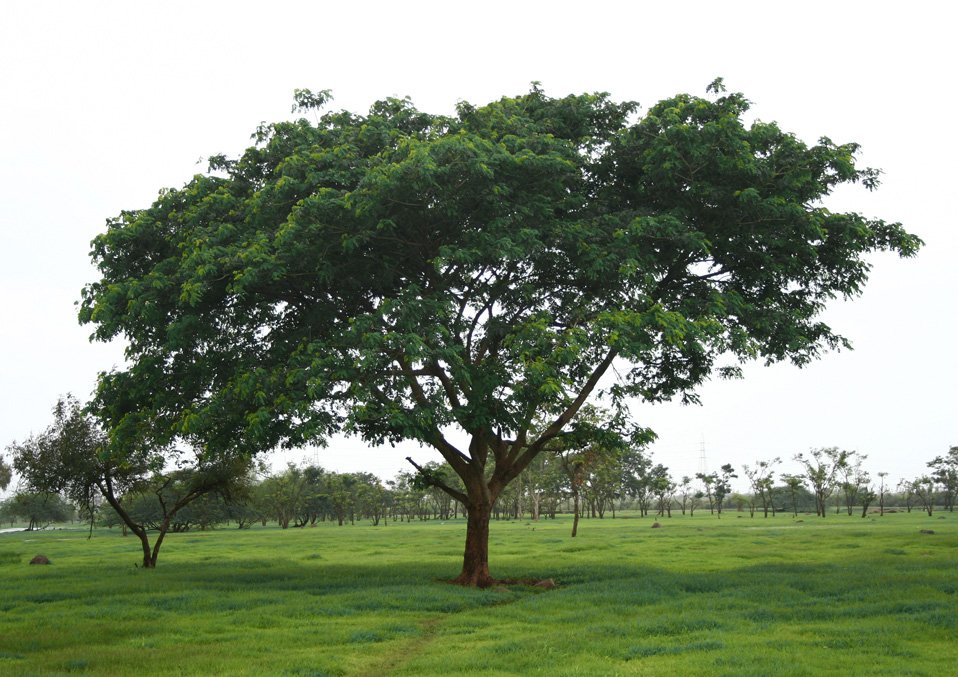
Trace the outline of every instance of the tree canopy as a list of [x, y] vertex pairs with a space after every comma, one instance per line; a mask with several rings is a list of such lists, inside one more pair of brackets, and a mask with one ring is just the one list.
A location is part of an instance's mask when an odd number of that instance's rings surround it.
[[[877, 186], [878, 171], [855, 166], [856, 145], [823, 139], [811, 146], [769, 122], [744, 123], [749, 101], [714, 82], [706, 98], [682, 94], [659, 102], [639, 117], [637, 105], [597, 93], [551, 98], [539, 88], [481, 106], [460, 103], [454, 116], [426, 114], [399, 98], [377, 102], [365, 116], [340, 110], [259, 127], [254, 146], [237, 158], [213, 157], [208, 171], [181, 188], [164, 190], [150, 208], [121, 212], [93, 242], [92, 256], [102, 278], [83, 289], [80, 317], [100, 341], [125, 336], [129, 366], [101, 375], [95, 406], [118, 449], [146, 438], [165, 446], [178, 437], [198, 441], [210, 454], [250, 453], [320, 441], [341, 430], [375, 443], [415, 440], [438, 449], [466, 488], [442, 487], [469, 511], [466, 555], [460, 583], [489, 585], [486, 538], [489, 510], [504, 487], [556, 438], [570, 431], [583, 404], [598, 401], [625, 421], [629, 399], [696, 401], [695, 388], [714, 373], [735, 375], [738, 360], [807, 362], [848, 341], [816, 318], [828, 300], [859, 295], [870, 268], [865, 255], [878, 249], [913, 256], [922, 242], [897, 224], [827, 209], [820, 201], [841, 183]], [[328, 93], [297, 92], [297, 110], [314, 112], [328, 103]], [[464, 432], [468, 445], [451, 442], [450, 429]]]

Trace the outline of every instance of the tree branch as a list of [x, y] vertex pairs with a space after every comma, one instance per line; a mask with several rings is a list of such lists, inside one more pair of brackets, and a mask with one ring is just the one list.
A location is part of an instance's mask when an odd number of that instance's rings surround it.
[[578, 395], [572, 402], [543, 432], [535, 441], [528, 445], [525, 452], [520, 455], [521, 447], [516, 445], [510, 455], [513, 462], [508, 470], [508, 481], [523, 471], [549, 441], [555, 438], [576, 414], [594, 390], [599, 381], [611, 365], [618, 353], [618, 349], [612, 348], [606, 356], [595, 368], [583, 386]]
[[435, 478], [433, 474], [427, 471], [419, 465], [410, 457], [405, 458], [418, 472], [430, 486], [434, 486], [445, 492], [450, 496], [464, 505], [468, 505], [468, 497], [464, 493], [450, 487], [441, 481]]

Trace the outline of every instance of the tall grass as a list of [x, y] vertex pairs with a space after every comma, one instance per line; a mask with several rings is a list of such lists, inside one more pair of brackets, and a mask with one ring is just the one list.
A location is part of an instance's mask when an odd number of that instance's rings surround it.
[[[96, 531], [91, 541], [82, 530], [0, 534], [0, 674], [268, 674], [285, 675], [396, 674], [691, 675], [954, 674], [958, 668], [958, 532], [953, 515], [932, 518], [914, 513], [864, 519], [854, 517], [748, 519], [727, 512], [720, 521], [707, 515], [662, 520], [662, 529], [650, 529], [650, 519], [586, 520], [571, 540], [567, 520], [500, 522], [491, 527], [492, 574], [504, 578], [553, 578], [560, 586], [551, 592], [515, 585], [480, 592], [443, 583], [458, 572], [464, 534], [462, 521], [303, 529], [219, 530], [170, 535], [156, 571], [139, 570], [136, 542], [111, 531]], [[26, 564], [38, 552], [52, 559], [51, 567]]]

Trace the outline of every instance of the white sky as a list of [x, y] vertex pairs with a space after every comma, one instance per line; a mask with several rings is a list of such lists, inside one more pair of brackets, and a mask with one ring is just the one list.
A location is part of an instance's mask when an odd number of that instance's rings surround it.
[[[363, 111], [377, 98], [409, 95], [421, 110], [449, 113], [460, 98], [477, 104], [526, 91], [538, 79], [552, 96], [598, 90], [648, 105], [677, 92], [700, 94], [716, 75], [754, 101], [753, 113], [813, 142], [822, 135], [863, 144], [862, 162], [886, 171], [880, 191], [844, 190], [828, 206], [904, 223], [928, 243], [916, 260], [877, 256], [870, 284], [861, 300], [830, 307], [826, 320], [855, 343], [856, 351], [830, 355], [802, 371], [786, 365], [748, 368], [745, 381], [711, 383], [702, 388], [703, 407], [637, 407], [640, 420], [660, 433], [653, 454], [677, 475], [696, 473], [703, 441], [710, 470], [835, 445], [869, 454], [868, 468], [898, 477], [921, 474], [927, 461], [958, 442], [955, 388], [958, 379], [956, 291], [952, 259], [958, 248], [952, 197], [957, 146], [951, 120], [956, 101], [953, 71], [958, 60], [947, 3], [815, 2], [792, 3], [750, 2], [400, 2], [64, 2], [9, 0], [0, 4], [0, 278], [0, 446], [46, 427], [55, 398], [69, 390], [84, 399], [92, 391], [96, 373], [121, 361], [121, 347], [92, 344], [74, 318], [79, 289], [97, 276], [88, 258], [89, 242], [119, 210], [148, 207], [161, 187], [180, 186], [205, 167], [200, 158], [243, 151], [257, 123], [289, 118], [294, 88], [333, 89], [335, 107]], [[403, 456], [431, 457], [415, 447], [369, 451], [356, 441], [336, 441], [316, 459], [330, 470], [369, 470], [387, 478], [406, 465]]]

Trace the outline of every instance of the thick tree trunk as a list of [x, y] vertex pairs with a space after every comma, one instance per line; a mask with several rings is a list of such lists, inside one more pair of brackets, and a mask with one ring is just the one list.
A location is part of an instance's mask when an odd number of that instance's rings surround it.
[[467, 530], [462, 572], [452, 582], [464, 586], [486, 588], [496, 583], [489, 573], [488, 558], [489, 530], [492, 506], [482, 501], [477, 501], [466, 507], [467, 515]]

